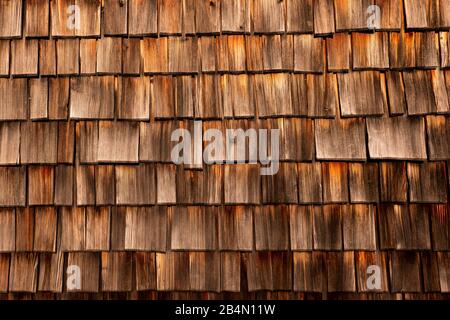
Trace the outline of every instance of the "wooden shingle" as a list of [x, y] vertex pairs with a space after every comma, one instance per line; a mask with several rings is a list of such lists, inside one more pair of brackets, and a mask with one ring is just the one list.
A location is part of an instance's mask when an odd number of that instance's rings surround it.
[[330, 118], [334, 118], [335, 114], [339, 111], [339, 107], [338, 84], [336, 75], [327, 73], [323, 75], [307, 75], [307, 95], [308, 115], [309, 117]]
[[328, 252], [326, 257], [328, 266], [327, 270], [328, 280], [328, 292], [354, 292], [356, 289], [355, 264], [354, 261], [354, 252], [350, 251], [345, 252]]
[[95, 167], [95, 182], [96, 204], [99, 205], [110, 205], [115, 203], [115, 187], [114, 178], [115, 180], [114, 165], [100, 165]]
[[316, 158], [322, 160], [366, 160], [365, 122], [361, 119], [339, 119], [333, 120], [323, 119], [315, 120]]
[[421, 290], [420, 272], [419, 263], [419, 255], [417, 252], [407, 251], [393, 251], [391, 255], [389, 260], [391, 273], [390, 272], [391, 278], [390, 276], [391, 290], [394, 292], [420, 292]]
[[35, 119], [43, 119], [47, 118], [48, 114], [48, 79], [44, 78], [38, 79], [29, 79], [29, 91], [30, 89], [29, 95], [30, 119], [34, 120]]
[[283, 73], [279, 73], [275, 74], [257, 74], [252, 77], [254, 99], [255, 107], [260, 118], [287, 115], [293, 115], [293, 110], [291, 93], [290, 78], [289, 74]]
[[89, 77], [71, 78], [70, 83], [70, 118], [79, 119], [84, 119], [97, 118], [104, 119], [113, 118], [114, 112], [114, 78], [110, 76], [104, 76], [102, 77]]
[[34, 229], [35, 217], [35, 213], [34, 208], [29, 207], [25, 208], [16, 208], [16, 225], [15, 229], [16, 233], [15, 250], [17, 252], [28, 252], [33, 251]]
[[293, 262], [292, 261], [292, 255], [288, 252], [283, 251], [279, 252], [263, 252], [243, 253], [243, 262], [246, 269], [248, 291], [267, 290], [292, 290], [292, 275], [291, 271]]
[[426, 163], [409, 163], [407, 168], [409, 184], [409, 198], [411, 202], [422, 202], [443, 203], [447, 203], [448, 198], [447, 193], [447, 176], [445, 162], [428, 162]]
[[[193, 73], [198, 71], [198, 43], [197, 38], [189, 37], [190, 38], [170, 37], [168, 39], [168, 71], [172, 73]], [[191, 57], [187, 60], [186, 57]]]
[[190, 286], [189, 277], [189, 252], [168, 252], [166, 253], [157, 253], [156, 256], [157, 284], [157, 289], [161, 291], [178, 290], [189, 290]]
[[313, 244], [315, 250], [341, 250], [343, 245], [342, 234], [342, 205], [326, 205], [321, 207], [314, 207], [313, 220]]
[[409, 207], [405, 205], [381, 205], [378, 210], [380, 237], [380, 243], [381, 249], [395, 249], [399, 250], [430, 249], [431, 245], [429, 222], [429, 218], [430, 212], [429, 207], [420, 205], [410, 205]]
[[156, 200], [155, 175], [155, 169], [153, 165], [147, 164], [143, 164], [136, 166], [124, 166], [126, 165], [116, 166], [116, 204], [127, 205], [125, 204], [133, 205], [154, 204]]
[[425, 130], [425, 126], [424, 119], [418, 118], [394, 117], [396, 118], [373, 118], [367, 119], [368, 140], [369, 154], [372, 159], [409, 159], [413, 160], [426, 159]]
[[363, 0], [334, 0], [336, 31], [350, 31], [358, 30], [369, 29], [369, 26], [366, 20], [366, 7], [363, 7]]
[[415, 49], [416, 67], [424, 68], [428, 69], [433, 68], [437, 68], [439, 65], [439, 49], [438, 34], [433, 32], [418, 32], [414, 33], [415, 41], [414, 45]]
[[[370, 252], [360, 251], [355, 253], [356, 267], [356, 275], [358, 290], [360, 292], [370, 292], [374, 291], [387, 292], [389, 291], [388, 275], [387, 266], [387, 257], [385, 252]], [[380, 269], [380, 279], [381, 289], [372, 289], [367, 286], [368, 282], [368, 275], [374, 274], [372, 273], [368, 273], [369, 266], [378, 266]], [[373, 282], [369, 282], [373, 285]]]
[[26, 197], [26, 187], [25, 183], [26, 179], [26, 167], [0, 167], [0, 186], [2, 191], [0, 194], [0, 206], [24, 206]]
[[[143, 71], [146, 73], [155, 73], [168, 72], [169, 63], [168, 48], [168, 37], [164, 37], [160, 38], [145, 38], [141, 43], [141, 47], [143, 58]], [[159, 59], [155, 59], [156, 56]]]
[[314, 206], [295, 206], [289, 206], [290, 238], [290, 242], [291, 250], [313, 250], [313, 220]]
[[103, 162], [138, 162], [139, 131], [138, 123], [128, 122], [118, 122], [100, 121], [99, 124], [98, 149], [98, 161]]
[[406, 98], [408, 109], [408, 114], [413, 115], [417, 115], [431, 113], [448, 113], [450, 110], [448, 97], [445, 83], [444, 74], [440, 71], [420, 71], [418, 70], [413, 72], [403, 72], [403, 76], [405, 87]]
[[220, 8], [221, 0], [195, 0], [195, 15], [198, 19], [195, 19], [195, 29], [197, 34], [205, 34], [220, 33]]
[[156, 34], [158, 25], [158, 15], [157, 0], [144, 1], [140, 0], [128, 0], [128, 34], [132, 36], [138, 36]]
[[11, 40], [11, 74], [17, 76], [32, 76], [38, 74], [38, 40], [29, 40], [22, 39], [20, 40]]
[[285, 31], [285, 21], [286, 19], [285, 14], [286, 6], [285, 2], [281, 2], [276, 0], [261, 1], [255, 0], [251, 0], [251, 7], [250, 11], [251, 15], [251, 19], [252, 31], [256, 33], [281, 33]]
[[131, 74], [136, 75], [140, 74], [143, 68], [143, 59], [141, 49], [141, 40], [132, 38], [122, 39], [122, 62], [123, 66], [122, 70], [123, 74]]
[[155, 119], [169, 118], [173, 118], [175, 115], [175, 104], [177, 99], [174, 94], [176, 89], [175, 86], [175, 78], [171, 76], [161, 76], [157, 75], [159, 76], [152, 77], [149, 84], [148, 83], [149, 87], [151, 99], [151, 105], [152, 113]]
[[80, 206], [85, 205], [94, 205], [96, 200], [95, 187], [96, 187], [95, 182], [95, 166], [80, 165], [76, 167], [76, 204]]
[[245, 71], [246, 67], [246, 53], [245, 40], [244, 36], [238, 35], [225, 35], [217, 38], [217, 45], [218, 67], [219, 72], [229, 71], [234, 72], [240, 72]]
[[253, 214], [254, 208], [247, 206], [225, 206], [223, 210], [219, 210], [218, 217], [218, 246], [220, 250], [238, 250], [245, 251], [252, 250], [253, 246]]
[[444, 204], [440, 205], [431, 205], [431, 227], [432, 245], [434, 250], [449, 250], [450, 246], [450, 215], [449, 206]]
[[8, 280], [9, 276], [10, 260], [10, 256], [11, 255], [7, 254], [0, 253], [0, 292], [3, 293], [8, 291]]
[[[50, 1], [51, 5], [51, 31], [52, 36], [61, 37], [80, 36], [85, 37], [100, 36], [100, 29], [101, 3], [96, 1], [84, 0], [56, 0], [54, 1]], [[70, 19], [68, 22], [68, 15]], [[74, 7], [75, 5], [79, 7]]]
[[331, 38], [326, 38], [327, 60], [327, 70], [333, 72], [345, 71], [349, 70], [350, 66], [350, 62], [351, 42], [351, 38], [349, 34], [343, 33], [337, 33]]
[[325, 57], [325, 40], [318, 38], [314, 38], [313, 35], [295, 35], [294, 38], [294, 71], [300, 72], [315, 73], [324, 73], [326, 55]]
[[101, 250], [109, 250], [110, 240], [110, 207], [93, 208], [95, 207], [88, 207], [86, 210], [86, 250], [100, 251]]
[[181, 35], [183, 26], [182, 24], [183, 20], [183, 7], [184, 5], [182, 1], [172, 0], [158, 0], [159, 18], [159, 31], [161, 35]]
[[289, 249], [289, 219], [290, 211], [288, 206], [282, 205], [277, 206], [271, 206], [257, 207], [254, 213], [255, 235], [255, 244], [256, 250], [268, 250], [272, 251], [285, 250]]
[[62, 292], [63, 287], [64, 263], [64, 254], [61, 252], [51, 254], [53, 253], [43, 253], [39, 255], [39, 261], [38, 290], [41, 291]]
[[59, 122], [58, 125], [58, 155], [57, 157], [58, 163], [72, 164], [74, 159], [74, 154], [75, 150], [74, 146], [75, 142], [74, 140], [75, 136], [75, 123], [66, 122]]
[[176, 184], [177, 203], [186, 204], [219, 204], [223, 203], [223, 166], [219, 165], [208, 165], [202, 170], [188, 170], [179, 165], [177, 168], [176, 180], [181, 182]]
[[22, 0], [13, 0], [11, 1], [3, 1], [0, 5], [0, 38], [9, 37], [20, 37], [22, 34]]
[[37, 287], [38, 263], [38, 255], [34, 253], [17, 253], [11, 255], [11, 262], [9, 278], [9, 292], [36, 292]]
[[140, 291], [141, 290], [152, 290], [156, 289], [156, 256], [154, 252], [136, 252], [134, 256], [134, 260], [136, 265], [136, 290]]
[[279, 164], [278, 173], [271, 175], [262, 175], [261, 177], [262, 203], [298, 203], [297, 169], [296, 164], [283, 162]]
[[431, 292], [440, 291], [439, 274], [438, 258], [436, 253], [430, 252], [420, 252], [420, 258], [423, 280], [423, 288], [425, 292]]
[[394, 32], [390, 33], [389, 46], [389, 60], [391, 69], [398, 69], [413, 68], [416, 63], [415, 34], [416, 33], [411, 33], [401, 32], [399, 33]]
[[406, 101], [405, 90], [403, 81], [403, 77], [401, 72], [392, 71], [386, 73], [386, 86], [388, 94], [388, 98], [390, 115], [401, 115], [405, 113], [407, 108]]
[[60, 245], [62, 251], [81, 251], [85, 250], [86, 244], [86, 209], [82, 207], [70, 208], [72, 207], [60, 207], [58, 218], [59, 216], [60, 232]]
[[385, 69], [389, 68], [388, 51], [388, 34], [383, 32], [370, 33], [372, 34], [362, 33], [352, 33], [352, 40], [353, 68], [354, 70], [363, 69]]
[[73, 201], [73, 166], [60, 165], [55, 168], [54, 177], [55, 175], [54, 189], [55, 193], [54, 198], [55, 205], [72, 205]]
[[325, 256], [323, 252], [317, 251], [311, 252], [296, 252], [293, 254], [294, 266], [294, 291], [317, 292], [321, 292], [327, 287], [327, 276]]
[[107, 37], [103, 37], [97, 41], [97, 63], [96, 70], [98, 74], [114, 74], [122, 72], [122, 38]]
[[167, 204], [176, 203], [177, 196], [176, 195], [176, 166], [172, 164], [157, 164], [156, 169], [157, 193], [157, 204]]
[[216, 252], [189, 252], [189, 269], [190, 291], [211, 291], [216, 292], [220, 291], [220, 257], [221, 259], [220, 253]]
[[[145, 122], [140, 122], [139, 152], [139, 160], [147, 162], [147, 161], [152, 162], [160, 161], [165, 162], [171, 162], [171, 150], [175, 144], [169, 143], [171, 140], [171, 135], [173, 131], [179, 127], [179, 123], [172, 121], [155, 121], [151, 123]], [[159, 143], [162, 141], [166, 141], [168, 143]]]
[[[202, 72], [214, 72], [216, 69], [216, 53], [217, 41], [215, 37], [200, 37], [198, 40], [199, 67]], [[236, 4], [236, 1], [232, 2]]]
[[322, 162], [323, 194], [323, 200], [325, 203], [336, 202], [347, 202], [349, 198], [348, 189], [348, 164], [343, 162]]
[[[67, 259], [67, 263], [69, 266], [72, 265], [78, 266], [82, 272], [80, 281], [81, 283], [81, 288], [77, 290], [83, 292], [99, 292], [100, 263], [99, 254], [90, 252], [69, 252]], [[65, 288], [66, 290], [71, 291], [77, 291], [76, 289]]]
[[286, 31], [296, 33], [312, 33], [314, 28], [313, 21], [313, 0], [292, 0], [287, 2], [287, 6], [286, 10], [287, 14], [286, 21]]
[[241, 280], [240, 277], [241, 272], [240, 253], [236, 252], [221, 252], [221, 273], [220, 277], [221, 281], [221, 290], [226, 291], [239, 292]]
[[411, 0], [409, 1], [405, 1], [404, 5], [406, 21], [406, 28], [418, 30], [429, 29], [437, 26], [438, 18], [438, 1], [422, 0], [424, 1], [416, 0]]
[[335, 31], [335, 18], [334, 20], [335, 13], [333, 0], [326, 0], [322, 1], [313, 1], [314, 17], [314, 34], [317, 36], [323, 36], [333, 34]]
[[55, 251], [56, 247], [57, 233], [57, 218], [58, 220], [57, 210], [53, 207], [35, 207], [34, 238], [34, 251], [51, 252]]
[[225, 117], [250, 117], [255, 115], [255, 107], [253, 103], [253, 98], [252, 89], [250, 81], [250, 77], [244, 74], [240, 75], [229, 75], [228, 74], [220, 76], [221, 100]]
[[430, 160], [441, 160], [450, 159], [450, 118], [443, 116], [427, 116], [426, 120], [427, 126], [428, 147]]
[[127, 35], [128, 9], [128, 4], [124, 1], [107, 1], [102, 4], [103, 10], [103, 26], [105, 35]]
[[77, 123], [76, 129], [77, 155], [77, 156], [81, 164], [88, 163], [93, 163], [97, 162], [98, 150], [98, 122], [94, 122], [90, 121], [88, 122], [82, 121]]
[[49, 32], [49, 1], [29, 0], [25, 2], [25, 36], [30, 37], [43, 37], [48, 36]]
[[365, 250], [370, 251], [376, 249], [376, 219], [375, 215], [376, 209], [374, 205], [361, 205], [352, 205], [348, 206], [346, 212], [342, 214], [343, 239], [344, 249], [347, 250]]
[[407, 183], [406, 162], [382, 162], [379, 167], [380, 167], [380, 190], [381, 194], [380, 197], [382, 202], [406, 202], [407, 196]]
[[172, 250], [215, 250], [217, 246], [216, 222], [217, 224], [218, 207], [196, 207], [192, 206], [186, 207], [182, 206], [180, 207], [174, 207], [170, 211], [171, 230], [170, 241]]
[[0, 164], [4, 165], [9, 164], [18, 164], [20, 157], [19, 149], [20, 143], [20, 122], [0, 122]]
[[56, 41], [57, 67], [57, 75], [75, 75], [79, 73], [80, 57], [80, 43], [78, 39], [60, 39]]
[[250, 32], [250, 9], [249, 0], [239, 0], [235, 1], [221, 1], [221, 29], [222, 33], [246, 33]]
[[125, 222], [125, 250], [162, 251], [166, 251], [166, 236], [167, 210], [163, 207], [159, 206], [157, 207], [128, 207], [125, 209], [126, 213]]
[[228, 204], [237, 204], [241, 203], [252, 204], [259, 204], [260, 200], [260, 177], [259, 166], [255, 164], [238, 164], [234, 165], [225, 165], [224, 181], [225, 203]]
[[49, 163], [54, 164], [57, 160], [57, 142], [58, 124], [55, 122], [26, 122], [21, 124], [21, 144], [20, 146], [21, 162], [26, 164], [33, 163]]
[[54, 190], [55, 172], [54, 167], [50, 166], [30, 166], [28, 169], [28, 201], [29, 205], [49, 205], [53, 204]]
[[15, 240], [16, 228], [16, 214], [14, 209], [0, 209], [0, 252], [14, 252], [15, 250], [16, 238]]
[[439, 271], [439, 280], [441, 292], [450, 292], [450, 257], [448, 253], [444, 252], [438, 252], [437, 255], [438, 259]]
[[97, 61], [96, 57], [97, 53], [97, 39], [80, 39], [80, 74], [87, 74], [92, 75], [96, 73]]
[[198, 84], [197, 82], [198, 90], [197, 100], [198, 102], [197, 108], [195, 111], [195, 117], [205, 119], [213, 119], [222, 118], [223, 114], [223, 107], [220, 100], [220, 89], [218, 75], [202, 74], [198, 78]]
[[8, 40], [0, 40], [0, 54], [3, 58], [0, 62], [0, 74], [1, 76], [5, 76], [9, 75], [10, 63], [10, 41]]
[[298, 180], [298, 186], [299, 196], [298, 194], [299, 203], [322, 203], [322, 173], [321, 164], [316, 162], [317, 163], [299, 163], [297, 168]]
[[51, 39], [49, 40], [44, 39], [39, 41], [39, 73], [42, 75], [56, 75], [56, 41]]
[[350, 199], [352, 203], [359, 203], [378, 202], [379, 198], [379, 175], [378, 164], [374, 163], [350, 163], [349, 166]]
[[[261, 120], [258, 125], [269, 130], [280, 130], [279, 134], [281, 143], [279, 153], [280, 160], [297, 161], [309, 161], [313, 159], [314, 148], [313, 143], [313, 121], [309, 119], [287, 118], [280, 118], [274, 119]], [[272, 131], [268, 137], [272, 138], [273, 133]], [[270, 149], [266, 152], [270, 153]]]
[[346, 74], [338, 74], [339, 92], [342, 117], [349, 116], [376, 115], [382, 115], [387, 109], [387, 97], [385, 83], [385, 78], [384, 74], [374, 71], [368, 71], [364, 72], [353, 72]]
[[0, 96], [4, 97], [0, 101], [0, 119], [5, 120], [25, 120], [27, 117], [27, 79], [6, 79], [0, 78]]

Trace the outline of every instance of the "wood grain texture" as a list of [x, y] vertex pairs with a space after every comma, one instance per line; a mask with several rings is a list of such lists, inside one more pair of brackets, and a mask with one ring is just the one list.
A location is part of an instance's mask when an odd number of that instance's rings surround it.
[[339, 95], [341, 108], [342, 117], [360, 116], [365, 115], [382, 115], [387, 109], [387, 97], [384, 74], [371, 71], [365, 72], [354, 72], [346, 74], [338, 74]]
[[323, 119], [315, 120], [316, 158], [320, 160], [366, 160], [365, 122], [361, 119], [337, 119], [333, 120]]
[[383, 118], [377, 119], [375, 118], [367, 119], [368, 143], [370, 157], [374, 159], [397, 159], [420, 160], [426, 159], [425, 130], [425, 126], [423, 118], [396, 117], [394, 118]]
[[171, 250], [214, 250], [217, 246], [217, 236], [215, 232], [216, 228], [218, 209], [217, 207], [196, 207], [191, 206], [187, 207], [178, 207], [174, 208], [170, 211], [171, 231]]
[[0, 194], [0, 206], [24, 206], [26, 199], [26, 167], [0, 167], [0, 185], [3, 191]]
[[167, 214], [167, 210], [163, 207], [145, 207], [143, 208], [131, 207], [126, 208], [125, 226], [125, 249], [129, 250], [156, 251], [166, 251], [166, 236]]
[[70, 118], [79, 119], [90, 119], [94, 118], [99, 119], [106, 119], [113, 118], [114, 114], [114, 78], [110, 76], [105, 76], [101, 77], [89, 77], [71, 78], [70, 83]]

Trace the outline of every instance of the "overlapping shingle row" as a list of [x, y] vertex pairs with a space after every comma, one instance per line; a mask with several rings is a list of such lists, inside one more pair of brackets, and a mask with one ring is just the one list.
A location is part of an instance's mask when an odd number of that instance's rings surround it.
[[[450, 98], [449, 47], [450, 2], [444, 0], [185, 0], [0, 0], [0, 230], [0, 299], [448, 299], [450, 287]], [[279, 169], [275, 175], [260, 175], [266, 165], [247, 150], [239, 164], [229, 162], [239, 146], [227, 140], [226, 129], [270, 129], [280, 130]], [[171, 153], [177, 142], [170, 137], [177, 128], [192, 131], [192, 149], [203, 151], [208, 147], [208, 130], [215, 129], [223, 146], [210, 155], [215, 164], [207, 164], [195, 151], [184, 165], [175, 164]], [[375, 271], [380, 286], [366, 280]], [[80, 286], [70, 280], [80, 270]]]

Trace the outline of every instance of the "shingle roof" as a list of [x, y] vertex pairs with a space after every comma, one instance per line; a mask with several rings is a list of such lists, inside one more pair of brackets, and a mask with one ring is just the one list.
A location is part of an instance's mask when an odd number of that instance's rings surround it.
[[[379, 25], [374, 29], [377, 11], [367, 0], [107, 0], [12, 0], [0, 2], [0, 277], [0, 299], [110, 299], [114, 298], [167, 299], [234, 298], [257, 299], [448, 299], [450, 290], [450, 99], [450, 2], [433, 0], [394, 0], [374, 1], [380, 10]], [[199, 163], [193, 151], [191, 164], [177, 165], [171, 162], [172, 132], [181, 128], [193, 130], [199, 122], [201, 134], [212, 128], [224, 134], [227, 128], [280, 129], [280, 165], [277, 175], [260, 175], [261, 164], [247, 154], [242, 164], [226, 163], [228, 149], [213, 155], [214, 164]], [[81, 267], [81, 287], [72, 291], [67, 285], [67, 266]], [[380, 267], [380, 289], [368, 288], [368, 266]], [[70, 28], [71, 10], [79, 10], [79, 28]], [[202, 137], [192, 135], [193, 150], [204, 143]]]

